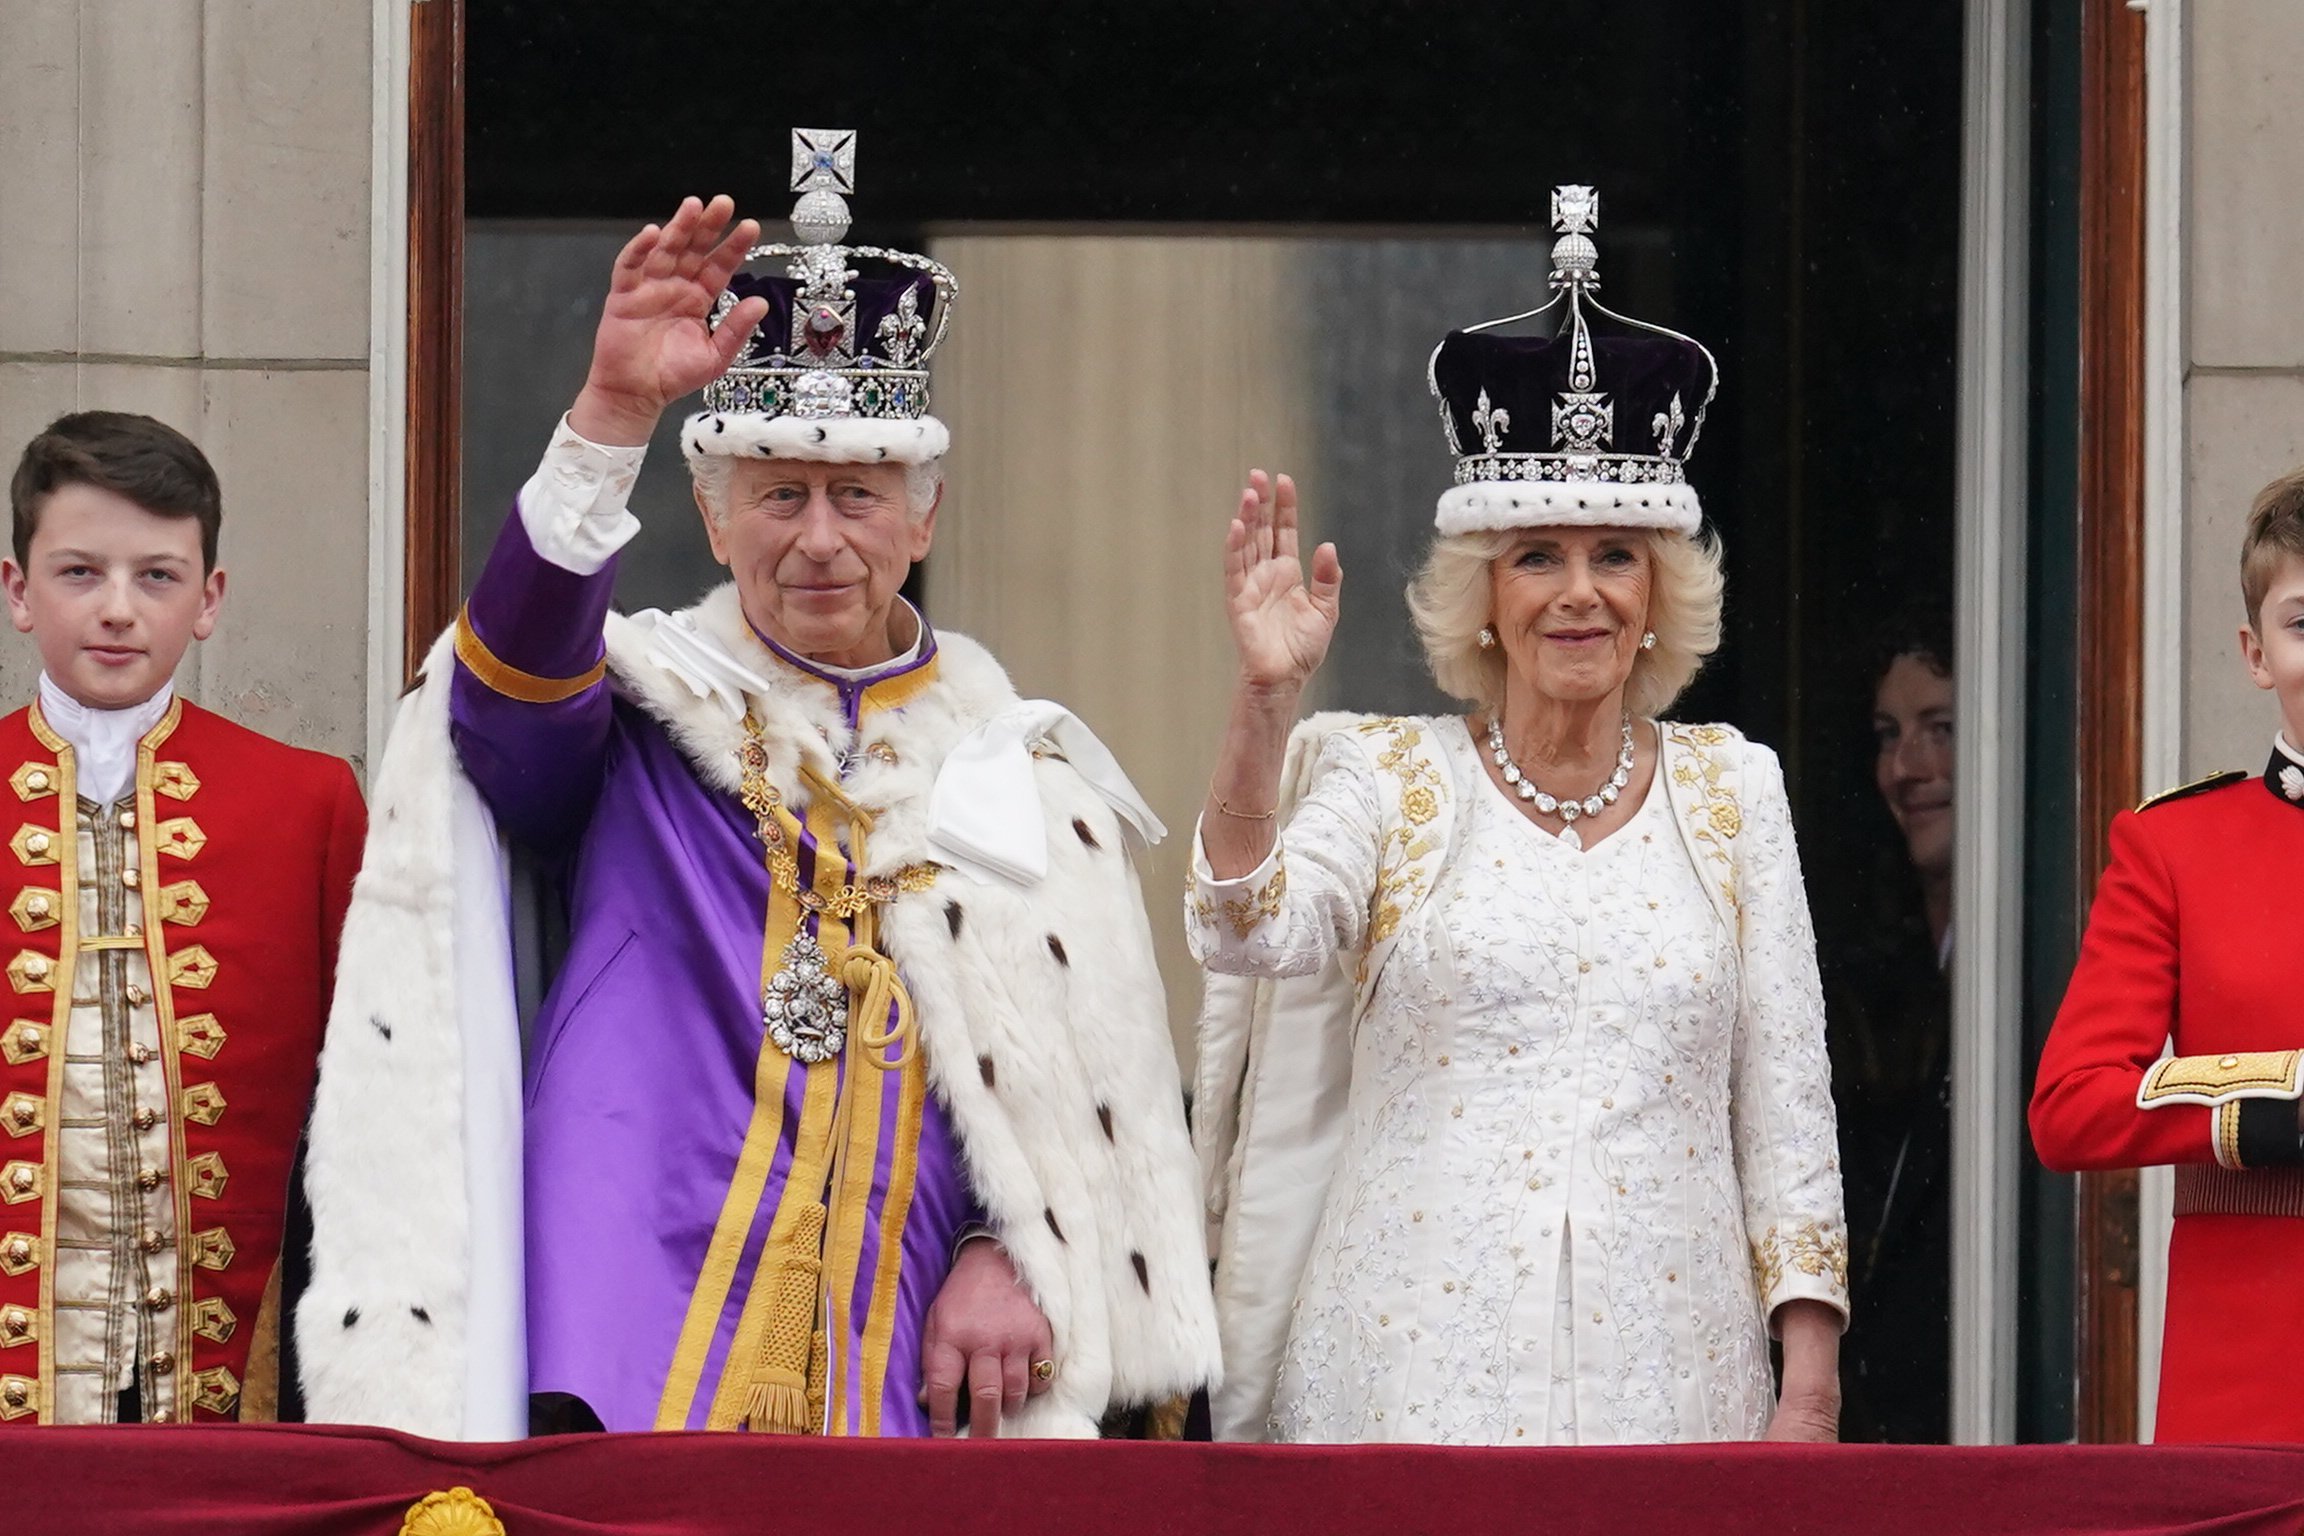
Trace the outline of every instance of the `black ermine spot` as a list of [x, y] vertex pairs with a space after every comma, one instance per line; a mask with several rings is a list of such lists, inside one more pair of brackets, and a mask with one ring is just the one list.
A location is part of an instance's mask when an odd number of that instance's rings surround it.
[[1062, 943], [1056, 935], [1050, 934], [1047, 938], [1047, 945], [1051, 953], [1060, 965], [1068, 967], [1068, 956]]

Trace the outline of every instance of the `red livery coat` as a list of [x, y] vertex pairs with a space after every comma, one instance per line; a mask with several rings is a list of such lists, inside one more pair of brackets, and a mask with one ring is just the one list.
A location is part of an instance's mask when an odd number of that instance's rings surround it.
[[[2241, 1171], [2231, 1131], [2242, 1100], [2292, 1087], [2304, 1038], [2304, 927], [2294, 897], [2304, 869], [2304, 813], [2251, 778], [2123, 812], [2111, 825], [2111, 860], [2100, 882], [2075, 972], [2043, 1052], [2030, 1109], [2030, 1127], [2041, 1160], [2059, 1172], [2178, 1164], [2180, 1189], [2170, 1260], [2157, 1431], [2159, 1441], [2304, 1442], [2304, 1402], [2296, 1362], [2304, 1337], [2304, 1214], [2238, 1214], [2278, 1207], [2295, 1169]], [[2187, 1186], [2222, 1189], [2222, 1211], [2185, 1213]], [[2179, 1061], [2158, 1065], [2170, 1040]], [[2138, 1103], [2151, 1073], [2150, 1108]]]
[[[163, 1042], [171, 1166], [140, 1175], [173, 1198], [180, 1292], [160, 1315], [173, 1318], [176, 1416], [199, 1422], [268, 1417], [277, 1383], [279, 1254], [291, 1166], [313, 1085], [340, 929], [362, 849], [366, 810], [346, 762], [290, 747], [178, 699], [138, 745], [134, 815], [142, 938]], [[0, 1160], [0, 1392], [0, 1424], [43, 1423], [53, 1418], [57, 1113], [74, 966], [81, 954], [73, 754], [33, 706], [0, 719], [0, 834], [7, 1019], [0, 1035]]]

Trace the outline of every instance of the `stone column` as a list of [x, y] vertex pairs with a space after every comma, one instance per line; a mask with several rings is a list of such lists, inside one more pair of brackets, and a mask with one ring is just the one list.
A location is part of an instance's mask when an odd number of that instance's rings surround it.
[[[92, 407], [152, 413], [194, 437], [214, 461], [224, 488], [227, 601], [218, 634], [186, 660], [185, 692], [259, 730], [308, 746], [358, 757], [364, 742], [369, 467], [371, 7], [295, 0], [6, 0], [0, 9], [0, 453], [10, 470], [25, 440], [59, 413]], [[0, 644], [0, 708], [26, 701], [38, 667], [28, 641]]]
[[2183, 763], [2188, 778], [2223, 768], [2261, 769], [2278, 722], [2277, 705], [2249, 683], [2238, 658], [2240, 540], [2252, 497], [2267, 481], [2304, 464], [2304, 196], [2304, 101], [2295, 88], [2304, 71], [2304, 9], [2289, 0], [2215, 0], [2187, 5], [2185, 274], [2186, 324], [2184, 559]]

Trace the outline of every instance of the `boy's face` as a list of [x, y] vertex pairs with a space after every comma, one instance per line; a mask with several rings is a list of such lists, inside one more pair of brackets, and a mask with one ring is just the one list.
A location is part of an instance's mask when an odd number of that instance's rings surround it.
[[2251, 678], [2259, 688], [2274, 692], [2279, 702], [2288, 743], [2304, 749], [2304, 559], [2289, 557], [2277, 567], [2253, 626], [2240, 628], [2240, 647]]
[[222, 570], [204, 573], [198, 520], [155, 515], [115, 492], [75, 483], [53, 492], [41, 507], [25, 567], [11, 558], [0, 562], [0, 574], [15, 628], [33, 636], [47, 674], [83, 706], [107, 709], [132, 707], [149, 699], [171, 679], [190, 641], [210, 636], [226, 587]]

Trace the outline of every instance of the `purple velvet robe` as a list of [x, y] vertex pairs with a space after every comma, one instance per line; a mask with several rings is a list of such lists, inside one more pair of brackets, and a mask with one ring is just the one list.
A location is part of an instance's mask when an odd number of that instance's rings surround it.
[[[766, 1051], [760, 995], [772, 887], [753, 817], [736, 799], [699, 780], [656, 718], [600, 681], [556, 703], [526, 703], [491, 688], [460, 663], [452, 688], [452, 731], [461, 762], [508, 835], [546, 852], [570, 851], [571, 947], [533, 1031], [526, 1094], [526, 1255], [530, 1390], [579, 1396], [610, 1430], [724, 1426], [731, 1378], [749, 1369], [734, 1346], [771, 1223], [787, 1188], [811, 1077], [843, 1072], [843, 1061], [768, 1066], [785, 1075], [782, 1122], [756, 1203], [730, 1193], [749, 1189], [740, 1168]], [[847, 1401], [817, 1427], [836, 1434], [925, 1435], [929, 1426], [918, 1400], [923, 1316], [947, 1275], [957, 1232], [978, 1215], [946, 1112], [930, 1093], [900, 1116], [903, 1073], [872, 1069], [866, 1091], [880, 1095], [876, 1152], [845, 1329], [835, 1316], [828, 1347], [846, 1354]], [[468, 605], [471, 629], [498, 660], [540, 679], [579, 678], [600, 662], [614, 565], [585, 578], [541, 559], [516, 514], [508, 519]], [[859, 682], [834, 678], [779, 650], [780, 660], [838, 692], [849, 723], [916, 690], [936, 648], [925, 634], [920, 656]], [[866, 1390], [869, 1318], [893, 1318], [877, 1393]], [[845, 850], [831, 837], [803, 836], [797, 849], [804, 881]], [[892, 1185], [899, 1236], [891, 1297], [877, 1294]]]

